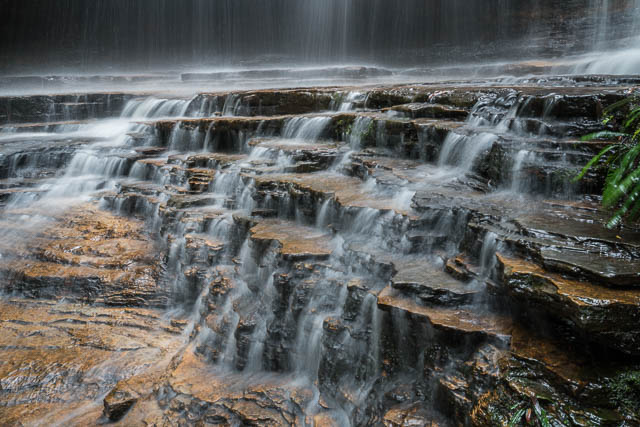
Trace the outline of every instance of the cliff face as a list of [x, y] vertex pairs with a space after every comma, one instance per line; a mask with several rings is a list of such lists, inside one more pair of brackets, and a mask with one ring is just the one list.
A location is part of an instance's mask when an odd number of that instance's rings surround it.
[[456, 0], [324, 0], [320, 1], [278, 0], [259, 2], [248, 0], [190, 0], [177, 2], [169, 0], [100, 0], [89, 2], [78, 0], [61, 0], [54, 2], [31, 3], [3, 1], [0, 19], [0, 51], [5, 69], [45, 64], [59, 66], [90, 68], [107, 64], [111, 67], [143, 67], [151, 65], [220, 64], [285, 61], [302, 62], [368, 61], [387, 64], [421, 64], [437, 62], [482, 61], [493, 59], [550, 56], [570, 52], [584, 52], [608, 40], [618, 40], [634, 33], [634, 20], [640, 7], [639, 0], [622, 0], [614, 2], [591, 0], [476, 1]]

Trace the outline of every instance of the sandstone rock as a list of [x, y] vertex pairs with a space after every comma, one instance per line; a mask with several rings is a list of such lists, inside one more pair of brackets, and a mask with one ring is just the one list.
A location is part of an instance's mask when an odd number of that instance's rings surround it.
[[139, 397], [136, 393], [116, 386], [104, 399], [104, 415], [112, 421], [119, 421], [125, 414], [137, 401]]
[[640, 313], [640, 293], [635, 290], [612, 290], [588, 283], [568, 280], [552, 273], [548, 273], [531, 263], [498, 255], [499, 266], [502, 273], [500, 282], [508, 293], [528, 305], [535, 305], [552, 316], [568, 323], [586, 338], [631, 354], [640, 354], [638, 320]]

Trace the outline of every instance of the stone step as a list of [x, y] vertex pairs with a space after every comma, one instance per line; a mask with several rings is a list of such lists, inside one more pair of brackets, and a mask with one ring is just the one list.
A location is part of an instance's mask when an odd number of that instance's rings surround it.
[[435, 161], [438, 157], [443, 144], [450, 132], [458, 129], [463, 126], [462, 122], [447, 120], [423, 118], [411, 119], [390, 116], [386, 114], [375, 112], [359, 112], [355, 113], [343, 113], [333, 116], [332, 127], [332, 133], [336, 139], [349, 139], [357, 141], [361, 148], [386, 148], [403, 157], [419, 159], [426, 161]]
[[16, 188], [10, 188], [0, 189], [0, 202], [5, 203], [9, 201], [13, 198], [22, 197], [28, 196], [29, 198], [34, 200], [45, 194], [46, 192], [45, 190], [37, 188], [27, 188], [20, 187]]
[[274, 165], [287, 172], [311, 172], [329, 169], [343, 153], [346, 148], [341, 149], [337, 143], [329, 142], [315, 142], [302, 139], [270, 138], [254, 138], [248, 141], [248, 146], [253, 148], [250, 156], [247, 160], [252, 163], [266, 160], [267, 159]]
[[382, 109], [383, 112], [392, 112], [400, 114], [412, 119], [421, 118], [441, 119], [460, 120], [465, 120], [469, 113], [466, 109], [453, 107], [445, 105], [429, 103], [412, 103], [408, 104], [404, 104]]
[[5, 190], [19, 188], [33, 188], [38, 186], [42, 184], [46, 179], [52, 177], [58, 170], [41, 170], [37, 172], [37, 176], [24, 177], [24, 172], [22, 177], [12, 178], [0, 179], [0, 190]]
[[160, 267], [157, 258], [155, 245], [142, 236], [143, 222], [115, 216], [98, 209], [95, 205], [87, 204], [75, 208], [49, 223], [45, 223], [43, 230], [37, 230], [39, 237], [33, 241], [35, 230], [24, 230], [26, 246], [19, 253], [5, 253], [0, 262], [0, 268], [5, 279], [4, 290], [44, 298], [57, 298], [63, 295], [69, 298], [89, 300], [109, 305], [163, 306], [168, 298], [168, 292], [156, 284]]
[[282, 130], [286, 120], [295, 116], [280, 116], [226, 117], [218, 117], [202, 119], [178, 119], [142, 122], [140, 123], [153, 127], [157, 132], [160, 144], [174, 151], [201, 151], [229, 153], [240, 153], [244, 151], [245, 139], [257, 135], [258, 131], [262, 134], [279, 134]]
[[220, 196], [212, 194], [174, 194], [167, 200], [167, 206], [171, 208], [179, 209], [187, 209], [193, 207], [197, 207], [213, 205], [220, 200]]
[[[248, 91], [242, 91], [231, 93], [203, 93], [196, 96], [190, 104], [204, 106], [210, 111], [217, 111], [225, 115], [248, 116], [273, 116], [295, 114], [305, 114], [329, 110], [334, 96], [333, 90], [328, 89], [307, 88], [309, 89], [283, 89]], [[188, 114], [192, 111], [189, 107]]]
[[591, 283], [566, 279], [557, 274], [549, 273], [533, 263], [497, 254], [500, 276], [494, 292], [498, 294], [505, 293], [529, 309], [534, 308], [568, 325], [576, 331], [582, 339], [594, 341], [611, 348], [630, 354], [640, 354], [640, 328], [638, 324], [640, 301], [640, 290], [633, 289], [625, 290], [614, 290], [598, 286]]
[[7, 178], [16, 177], [20, 170], [29, 169], [56, 169], [63, 168], [71, 159], [77, 150], [93, 142], [84, 138], [69, 138], [55, 139], [48, 140], [42, 139], [17, 140], [0, 144], [0, 178]]
[[385, 212], [392, 211], [407, 215], [411, 214], [409, 210], [404, 209], [393, 198], [372, 194], [369, 188], [359, 179], [328, 172], [318, 172], [305, 174], [278, 174], [262, 175], [253, 177], [259, 197], [264, 197], [273, 191], [280, 191], [289, 194], [289, 188], [293, 187], [298, 194], [313, 198], [317, 202], [323, 202], [330, 198], [343, 208], [367, 208]]
[[184, 235], [185, 243], [185, 247], [189, 254], [190, 261], [189, 264], [194, 264], [215, 265], [219, 263], [223, 254], [223, 252], [228, 245], [228, 243], [203, 233], [188, 233]]
[[[366, 106], [373, 109], [392, 108], [405, 104], [441, 104], [446, 108], [464, 110], [472, 107], [482, 95], [492, 94], [519, 93], [528, 99], [519, 113], [523, 116], [541, 117], [548, 116], [564, 119], [584, 116], [595, 119], [601, 106], [610, 104], [621, 98], [615, 89], [583, 87], [571, 93], [571, 88], [514, 86], [495, 88], [479, 86], [466, 89], [434, 85], [408, 85], [391, 87], [380, 87], [369, 89], [353, 88], [366, 96]], [[265, 115], [302, 114], [328, 110], [345, 94], [344, 89], [314, 88], [308, 89], [263, 90], [228, 93], [203, 93], [192, 99], [186, 110], [187, 115], [221, 112], [252, 116]], [[56, 121], [70, 115], [72, 119], [115, 117], [122, 111], [127, 101], [141, 95], [133, 93], [89, 93], [82, 95], [64, 95], [13, 97], [0, 97], [0, 123], [22, 123], [42, 121]]]
[[581, 118], [585, 117], [591, 120], [598, 120], [598, 115], [602, 108], [624, 98], [625, 94], [616, 87], [567, 87], [536, 85], [503, 85], [498, 87], [474, 86], [460, 87], [441, 85], [430, 85], [412, 85], [388, 87], [378, 87], [367, 91], [366, 107], [375, 109], [392, 108], [398, 105], [416, 103], [429, 103], [464, 109], [470, 109], [484, 97], [512, 97], [514, 102], [520, 98], [520, 107], [517, 112], [519, 117], [542, 118], [554, 118], [562, 120]]
[[20, 138], [20, 134], [25, 133], [63, 133], [74, 132], [89, 124], [97, 122], [92, 120], [70, 120], [68, 121], [49, 122], [39, 123], [23, 123], [0, 126], [0, 137], [6, 137], [11, 136], [15, 138]]
[[280, 151], [290, 153], [295, 153], [299, 152], [304, 153], [321, 153], [330, 152], [337, 149], [339, 145], [338, 143], [327, 141], [311, 141], [300, 138], [299, 139], [277, 138], [260, 137], [249, 140], [248, 145], [255, 148], [261, 148], [268, 150]]
[[[498, 136], [492, 146], [480, 154], [475, 163], [474, 170], [492, 182], [494, 186], [504, 185], [512, 179], [516, 159], [523, 151], [527, 153], [518, 171], [518, 178], [529, 191], [554, 194], [568, 191], [566, 175], [576, 174], [602, 144], [597, 142], [579, 145], [576, 140], [567, 140], [560, 143], [553, 139], [537, 138], [516, 138], [512, 136]], [[451, 132], [465, 134], [472, 131], [461, 127], [459, 123], [428, 119], [407, 120], [390, 118], [376, 113], [341, 113], [329, 116], [328, 122], [321, 131], [321, 135], [332, 137], [336, 140], [356, 138], [362, 147], [386, 148], [395, 155], [432, 162], [438, 159], [444, 142]], [[292, 116], [274, 116], [269, 118], [257, 117], [180, 120], [176, 122], [159, 122], [154, 125], [173, 129], [160, 131], [162, 143], [174, 150], [205, 150], [217, 152], [241, 152], [245, 150], [244, 140], [259, 133], [270, 133], [281, 134]], [[300, 163], [293, 170], [304, 171], [321, 169], [335, 159], [333, 153], [321, 156], [323, 167], [315, 166], [312, 160], [304, 160], [310, 156], [299, 153], [296, 157]], [[575, 186], [593, 192], [599, 184], [586, 180]], [[357, 130], [357, 120], [366, 120], [369, 124], [365, 130]], [[175, 128], [185, 135], [177, 138]], [[254, 140], [252, 146], [260, 145]]]
[[537, 209], [528, 214], [513, 215], [512, 220], [494, 224], [481, 225], [470, 222], [469, 229], [482, 236], [488, 231], [493, 233], [512, 250], [534, 260], [545, 269], [579, 279], [588, 280], [596, 284], [612, 288], [638, 288], [640, 284], [640, 277], [634, 270], [635, 263], [640, 259], [640, 233], [636, 230], [609, 230], [604, 227], [608, 219], [608, 214], [599, 209], [578, 211], [570, 204], [548, 201], [546, 209]]
[[401, 291], [409, 296], [414, 296], [424, 303], [443, 306], [448, 305], [459, 305], [472, 302], [473, 298], [480, 295], [483, 289], [477, 286], [459, 281], [443, 271], [441, 267], [434, 265], [432, 261], [422, 258], [407, 260], [400, 260], [392, 262], [396, 271], [391, 282], [392, 288]]
[[[591, 351], [586, 351], [582, 345], [572, 346], [558, 337], [552, 338], [542, 336], [536, 330], [516, 328], [512, 336], [510, 352], [505, 354], [487, 352], [486, 356], [474, 363], [473, 369], [461, 369], [456, 377], [462, 382], [464, 391], [471, 392], [474, 387], [487, 381], [487, 376], [496, 376], [497, 372], [492, 361], [497, 359], [503, 382], [482, 397], [474, 407], [472, 418], [474, 425], [490, 425], [495, 416], [495, 408], [502, 406], [506, 409], [512, 408], [507, 402], [530, 399], [531, 394], [539, 396], [539, 403], [544, 406], [553, 408], [553, 402], [563, 402], [556, 407], [563, 413], [581, 413], [581, 420], [587, 420], [591, 423], [603, 425], [609, 424], [614, 425], [623, 424], [625, 415], [601, 409], [601, 396], [615, 396], [621, 379], [630, 375], [630, 367], [626, 362], [621, 363], [610, 356], [594, 359]], [[464, 408], [459, 406], [456, 411], [464, 417], [465, 413]], [[513, 416], [511, 411], [505, 411], [505, 420]]]
[[[179, 423], [186, 410], [190, 419], [207, 420], [225, 424], [282, 425], [301, 424], [306, 417], [301, 408], [305, 408], [313, 401], [313, 392], [311, 388], [300, 381], [296, 382], [292, 375], [271, 375], [261, 379], [255, 378], [249, 383], [244, 372], [222, 374], [204, 358], [187, 350], [166, 377], [166, 387], [179, 393], [168, 399], [172, 408], [183, 404], [184, 410], [167, 414], [172, 424]], [[135, 406], [127, 416], [127, 420], [142, 420], [149, 416], [145, 410], [146, 404], [157, 405], [156, 397], [150, 393], [146, 400]], [[204, 404], [208, 409], [205, 416], [197, 412], [196, 405]], [[327, 421], [332, 419], [330, 411], [322, 409], [320, 414], [316, 415], [318, 420], [322, 420], [322, 413], [326, 414]]]
[[[4, 379], [3, 396], [9, 404], [3, 407], [3, 423], [14, 424], [26, 423], [35, 424], [46, 418], [51, 422], [67, 424], [69, 416], [77, 417], [77, 409], [82, 412], [82, 420], [74, 419], [81, 424], [91, 424], [101, 417], [103, 408], [94, 404], [97, 399], [101, 399], [120, 381], [145, 372], [164, 372], [170, 359], [165, 355], [176, 353], [183, 343], [180, 335], [187, 322], [176, 313], [166, 317], [162, 311], [131, 307], [108, 307], [71, 302], [67, 300], [47, 301], [18, 298], [3, 298], [0, 302], [0, 326], [3, 331], [0, 341], [0, 358], [4, 361], [0, 368], [0, 376]], [[109, 373], [103, 373], [104, 366], [109, 366]]]
[[438, 427], [446, 425], [447, 421], [442, 419], [443, 417], [433, 413], [433, 410], [429, 408], [426, 402], [405, 402], [392, 407], [384, 414], [383, 421], [385, 426], [394, 427], [402, 427], [412, 425], [416, 425], [434, 427]]
[[[235, 117], [219, 117], [196, 119], [177, 119], [140, 122], [155, 129], [161, 145], [178, 151], [241, 152], [245, 149], [243, 140], [249, 140], [260, 135], [271, 135], [283, 137], [285, 132], [295, 132], [311, 120], [325, 118], [327, 119], [314, 130], [319, 138], [340, 141], [348, 138], [358, 140], [362, 147], [390, 148], [403, 156], [432, 161], [436, 159], [442, 144], [451, 131], [460, 127], [463, 123], [433, 119], [417, 119], [413, 120], [390, 117], [384, 114], [370, 112], [360, 113], [328, 113], [299, 116], [288, 115]], [[357, 124], [358, 120], [366, 122], [366, 128], [360, 129]]]
[[[586, 134], [598, 131], [602, 126], [594, 117], [590, 115], [591, 120], [587, 122], [582, 121], [578, 122], [574, 120], [578, 118], [569, 118], [565, 120], [561, 120], [556, 117], [552, 116], [540, 118], [519, 117], [504, 119], [501, 124], [501, 128], [520, 134], [542, 135], [553, 136], [562, 138], [571, 137], [580, 137]], [[478, 117], [477, 113], [472, 116]], [[585, 119], [581, 116], [580, 119]]]
[[168, 160], [170, 163], [174, 162], [182, 163], [187, 167], [219, 169], [218, 168], [223, 169], [237, 163], [242, 162], [248, 158], [248, 156], [244, 154], [209, 153], [196, 153], [198, 154], [193, 154], [178, 156], [170, 156]]
[[135, 97], [135, 94], [121, 93], [86, 93], [88, 94], [48, 95], [18, 96], [0, 97], [0, 124], [7, 124], [49, 122], [55, 122], [63, 120], [83, 120], [91, 118], [98, 118], [117, 117], [124, 108], [126, 102]]
[[325, 231], [298, 225], [294, 223], [280, 220], [262, 219], [250, 228], [250, 237], [252, 241], [259, 243], [263, 243], [277, 242], [280, 252], [285, 259], [293, 260], [316, 259], [324, 259], [329, 257], [333, 251], [332, 236]]
[[509, 344], [511, 332], [513, 325], [510, 317], [494, 314], [480, 312], [471, 307], [450, 307], [422, 305], [410, 296], [406, 296], [400, 291], [388, 286], [378, 294], [378, 306], [385, 311], [398, 310], [418, 319], [423, 319], [436, 329], [452, 336], [465, 337], [490, 341], [505, 346]]

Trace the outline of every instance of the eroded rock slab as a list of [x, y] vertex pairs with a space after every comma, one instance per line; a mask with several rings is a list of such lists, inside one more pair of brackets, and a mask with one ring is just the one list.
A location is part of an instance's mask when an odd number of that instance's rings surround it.
[[265, 220], [252, 227], [250, 231], [252, 240], [257, 241], [277, 241], [281, 248], [280, 250], [283, 256], [290, 259], [321, 258], [327, 258], [333, 251], [330, 235], [311, 228], [299, 226], [294, 224], [282, 221], [277, 221]]
[[4, 280], [3, 287], [5, 292], [18, 292], [36, 297], [59, 298], [63, 296], [74, 299], [120, 306], [161, 306], [166, 304], [168, 293], [158, 281], [162, 262], [156, 246], [145, 233], [143, 222], [115, 215], [99, 209], [95, 204], [83, 204], [46, 222], [43, 230], [22, 230], [27, 234], [9, 236], [19, 241], [23, 249], [15, 253], [13, 247], [4, 247], [0, 266]]
[[556, 274], [546, 272], [535, 264], [498, 255], [499, 266], [502, 273], [501, 281], [507, 292], [526, 304], [534, 304], [552, 316], [568, 322], [586, 337], [625, 352], [635, 354], [640, 352], [640, 330], [638, 323], [640, 316], [640, 293], [636, 290], [614, 290], [584, 282], [568, 280]]
[[0, 409], [4, 423], [30, 425], [47, 418], [51, 422], [63, 422], [68, 418], [77, 424], [96, 424], [102, 413], [102, 398], [117, 382], [147, 371], [160, 370], [168, 364], [171, 358], [184, 344], [179, 321], [175, 323], [162, 317], [162, 313], [148, 309], [99, 307], [63, 302], [40, 302], [23, 299], [5, 298], [0, 300], [0, 326], [3, 332], [0, 338], [0, 379], [2, 386], [0, 393]]

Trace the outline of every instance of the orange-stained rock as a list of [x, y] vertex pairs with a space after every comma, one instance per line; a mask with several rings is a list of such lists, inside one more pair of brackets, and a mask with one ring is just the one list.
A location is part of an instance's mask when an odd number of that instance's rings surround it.
[[501, 285], [506, 292], [527, 305], [534, 305], [541, 310], [548, 312], [550, 316], [567, 322], [587, 339], [593, 340], [628, 353], [640, 354], [640, 289], [612, 289], [582, 281], [566, 279], [557, 274], [547, 272], [533, 263], [498, 254], [497, 258], [501, 272]]
[[426, 405], [422, 402], [415, 402], [417, 403], [402, 404], [394, 406], [384, 414], [383, 423], [385, 427], [402, 427], [413, 426], [434, 427], [438, 427], [441, 425], [435, 418], [433, 413], [426, 409]]
[[[0, 411], [4, 423], [11, 425], [19, 422], [29, 425], [43, 419], [64, 423], [65, 418], [73, 419], [75, 424], [96, 424], [102, 412], [102, 397], [118, 383], [145, 372], [163, 371], [173, 356], [184, 344], [181, 328], [175, 327], [157, 311], [138, 308], [111, 308], [61, 302], [41, 302], [12, 298], [0, 300], [0, 361], [0, 381], [3, 386], [0, 395]], [[145, 387], [153, 383], [146, 382]]]
[[339, 205], [346, 207], [351, 207], [370, 208], [383, 211], [397, 211], [398, 213], [409, 214], [407, 211], [399, 208], [392, 198], [373, 197], [366, 188], [366, 185], [359, 179], [327, 173], [316, 173], [314, 174], [276, 174], [264, 175], [255, 177], [255, 182], [258, 189], [272, 185], [294, 185], [298, 190], [306, 193], [319, 194], [325, 197], [333, 197]]
[[251, 239], [257, 241], [277, 241], [281, 247], [280, 251], [285, 258], [295, 259], [318, 258], [325, 258], [331, 255], [333, 251], [331, 243], [331, 236], [324, 232], [308, 227], [301, 226], [285, 221], [263, 220], [250, 229]]
[[158, 284], [161, 262], [156, 244], [147, 237], [142, 221], [118, 216], [100, 209], [94, 204], [85, 204], [76, 207], [48, 221], [42, 230], [23, 230], [17, 246], [5, 245], [4, 255], [0, 260], [0, 270], [6, 279], [2, 285], [6, 291], [18, 291], [27, 295], [57, 298], [63, 296], [112, 305], [141, 306], [165, 305], [168, 297], [168, 292]]
[[435, 328], [449, 333], [480, 337], [505, 344], [509, 342], [511, 332], [513, 328], [513, 322], [509, 317], [490, 313], [484, 313], [465, 308], [421, 305], [408, 296], [402, 294], [391, 287], [387, 287], [378, 294], [378, 307], [387, 310], [396, 309], [421, 318], [430, 323]]

